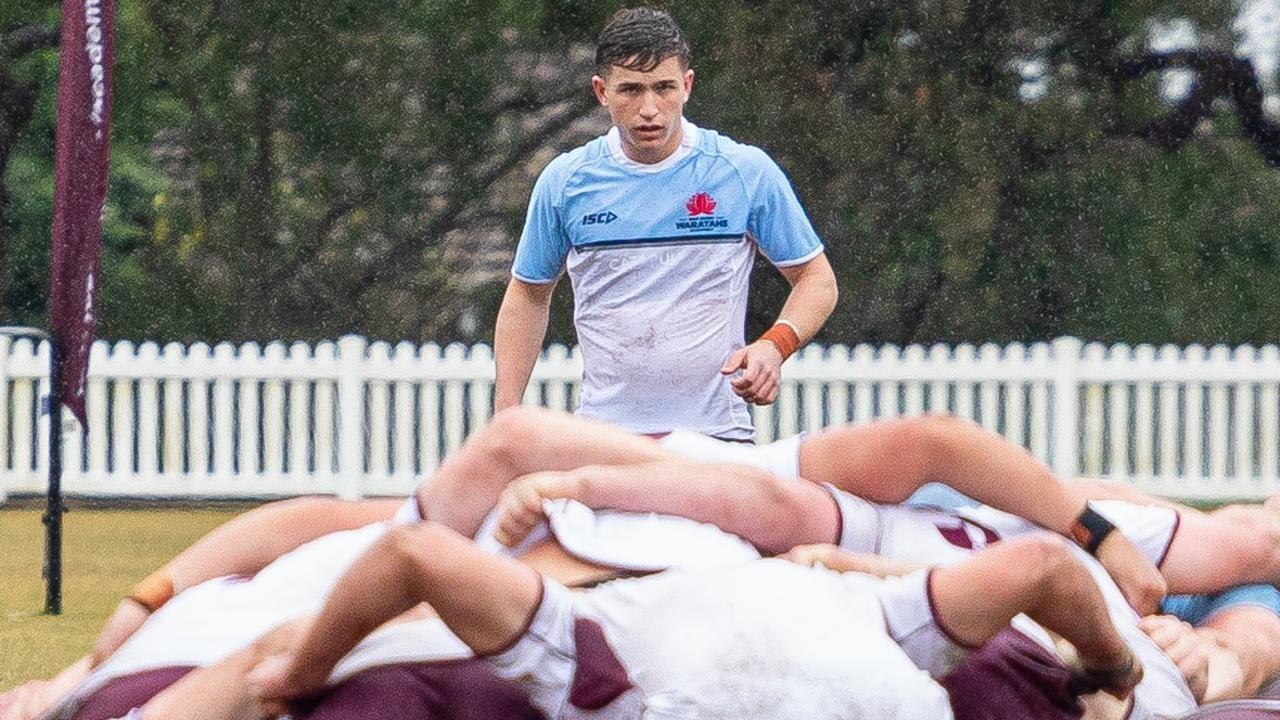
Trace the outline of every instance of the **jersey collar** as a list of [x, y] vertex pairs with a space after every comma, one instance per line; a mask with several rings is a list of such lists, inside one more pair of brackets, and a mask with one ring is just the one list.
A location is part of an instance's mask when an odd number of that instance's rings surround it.
[[671, 155], [657, 163], [649, 164], [637, 162], [627, 157], [622, 148], [620, 132], [616, 126], [611, 128], [604, 138], [611, 155], [619, 165], [626, 169], [644, 173], [650, 173], [659, 172], [671, 167], [692, 153], [698, 141], [699, 128], [687, 119], [682, 118], [682, 134], [681, 143]]

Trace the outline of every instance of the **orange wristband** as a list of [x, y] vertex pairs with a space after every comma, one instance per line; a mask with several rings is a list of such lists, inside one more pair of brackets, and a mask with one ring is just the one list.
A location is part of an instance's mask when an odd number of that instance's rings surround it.
[[131, 591], [128, 598], [136, 602], [152, 612], [156, 611], [174, 596], [174, 582], [170, 569], [166, 565], [140, 581]]
[[790, 324], [781, 322], [774, 325], [759, 338], [763, 340], [767, 340], [776, 346], [785, 361], [800, 347], [800, 340], [794, 328]]

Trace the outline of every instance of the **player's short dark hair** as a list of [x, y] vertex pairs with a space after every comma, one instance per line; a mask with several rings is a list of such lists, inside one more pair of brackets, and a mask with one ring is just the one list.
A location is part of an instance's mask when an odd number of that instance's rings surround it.
[[611, 67], [616, 66], [641, 72], [649, 72], [669, 58], [677, 57], [683, 70], [689, 68], [691, 51], [687, 39], [671, 15], [664, 11], [648, 7], [635, 7], [618, 10], [610, 19], [598, 37], [595, 63], [598, 74], [605, 75]]

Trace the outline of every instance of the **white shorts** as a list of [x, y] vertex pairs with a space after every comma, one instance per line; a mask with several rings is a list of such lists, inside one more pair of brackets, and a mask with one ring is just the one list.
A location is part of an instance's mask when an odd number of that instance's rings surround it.
[[[1160, 506], [1136, 504], [1117, 500], [1094, 500], [1089, 503], [1095, 510], [1114, 524], [1118, 530], [1136, 546], [1146, 559], [1157, 566], [1161, 565], [1169, 550], [1180, 524], [1180, 516], [1175, 509]], [[1041, 528], [1021, 518], [984, 506], [961, 508], [957, 512], [964, 517], [991, 528], [1001, 537], [1007, 538], [1034, 532], [1045, 532]]]
[[[551, 718], [739, 720], [748, 717], [768, 717], [772, 720], [838, 720], [857, 708], [860, 716], [897, 720], [952, 717], [948, 697], [886, 635], [876, 596], [846, 576], [775, 560], [762, 560], [735, 567], [670, 572], [637, 580], [616, 581], [576, 596], [549, 581], [529, 630], [512, 648], [491, 658], [498, 674], [522, 682], [535, 704]], [[599, 641], [583, 633], [583, 622], [597, 623], [610, 652], [600, 653]], [[594, 697], [595, 710], [582, 707], [584, 685], [605, 690]], [[620, 667], [633, 687], [616, 681]], [[587, 659], [583, 657], [582, 637], [588, 637]]]
[[675, 431], [658, 440], [662, 446], [689, 459], [712, 463], [732, 463], [745, 465], [766, 471], [776, 476], [795, 479], [799, 477], [799, 449], [804, 437], [802, 433], [762, 445], [721, 440], [691, 431]]
[[933, 564], [958, 560], [997, 541], [1000, 536], [996, 531], [980, 522], [948, 512], [912, 506], [884, 505], [869, 502], [832, 486], [823, 484], [838, 505], [840, 516], [840, 547], [850, 552], [880, 555], [905, 561]]
[[[916, 506], [882, 505], [867, 501], [829, 485], [823, 485], [837, 502], [841, 522], [840, 547], [851, 552], [875, 554], [913, 562], [938, 563], [960, 559], [1001, 539], [1048, 531], [1022, 518], [986, 506], [966, 507], [951, 511], [938, 510]], [[1158, 506], [1106, 500], [1091, 501], [1091, 505], [1129, 539], [1150, 562], [1159, 566], [1167, 554], [1179, 526], [1180, 517], [1175, 509]]]
[[930, 588], [931, 570], [921, 570], [904, 576], [885, 578], [877, 584], [874, 591], [882, 606], [889, 634], [915, 664], [934, 678], [942, 678], [954, 669], [972, 649], [950, 636], [940, 621], [933, 603]]

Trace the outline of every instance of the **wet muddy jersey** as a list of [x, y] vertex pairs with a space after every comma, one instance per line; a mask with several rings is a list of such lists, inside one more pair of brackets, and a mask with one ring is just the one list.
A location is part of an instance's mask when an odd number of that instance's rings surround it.
[[666, 160], [649, 166], [635, 163], [623, 154], [617, 130], [553, 160], [536, 183], [512, 270], [517, 279], [531, 283], [553, 283], [567, 268], [575, 298], [575, 324], [585, 367], [580, 412], [644, 434], [686, 429], [742, 440], [754, 435], [748, 409], [719, 371], [732, 352], [743, 345], [748, 281], [756, 249], [781, 268], [805, 263], [822, 253], [822, 246], [783, 172], [763, 151], [685, 122], [681, 148]]

